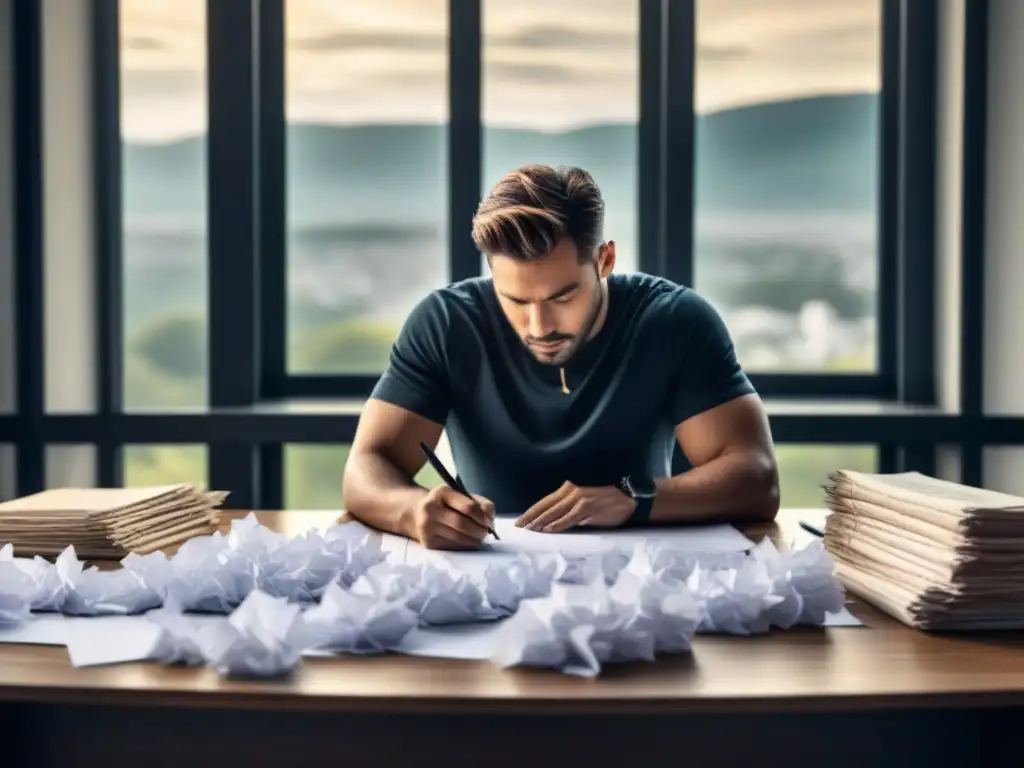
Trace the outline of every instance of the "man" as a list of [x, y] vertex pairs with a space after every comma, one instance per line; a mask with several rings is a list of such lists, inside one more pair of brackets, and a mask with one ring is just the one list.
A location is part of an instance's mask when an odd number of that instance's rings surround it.
[[[614, 275], [615, 242], [603, 240], [604, 202], [591, 176], [581, 169], [528, 165], [507, 174], [480, 205], [473, 222], [473, 239], [490, 264], [491, 277], [464, 281], [430, 293], [409, 315], [393, 347], [390, 363], [362, 413], [344, 475], [344, 505], [350, 514], [373, 527], [409, 537], [432, 549], [474, 548], [486, 537], [496, 515], [517, 516], [516, 524], [536, 531], [559, 532], [580, 526], [600, 527], [774, 519], [779, 503], [777, 471], [770, 432], [762, 404], [738, 362], [728, 332], [714, 308], [692, 290], [650, 275]], [[474, 499], [442, 486], [427, 491], [412, 480], [425, 463], [420, 441], [433, 448], [446, 428], [460, 478]], [[671, 478], [671, 457], [677, 440], [693, 469]]]

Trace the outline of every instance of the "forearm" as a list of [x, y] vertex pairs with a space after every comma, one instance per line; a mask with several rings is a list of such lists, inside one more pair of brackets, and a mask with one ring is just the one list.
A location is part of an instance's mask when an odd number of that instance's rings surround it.
[[343, 503], [347, 512], [365, 525], [384, 531], [411, 538], [414, 536], [412, 520], [415, 507], [429, 492], [415, 483], [384, 456], [374, 452], [365, 451], [351, 455], [346, 463], [343, 486]]
[[658, 523], [681, 522], [733, 522], [773, 520], [779, 508], [778, 470], [771, 452], [750, 450], [728, 453], [679, 475], [657, 481], [658, 491], [652, 511], [651, 520]]

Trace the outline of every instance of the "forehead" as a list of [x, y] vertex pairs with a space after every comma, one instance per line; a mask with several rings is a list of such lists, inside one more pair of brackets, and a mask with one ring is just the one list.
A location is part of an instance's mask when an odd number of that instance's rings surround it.
[[570, 283], [580, 280], [581, 273], [586, 269], [587, 265], [579, 263], [576, 246], [570, 238], [563, 238], [546, 258], [535, 261], [522, 261], [503, 256], [495, 256], [490, 259], [491, 272], [495, 287], [499, 292], [519, 298], [541, 300]]

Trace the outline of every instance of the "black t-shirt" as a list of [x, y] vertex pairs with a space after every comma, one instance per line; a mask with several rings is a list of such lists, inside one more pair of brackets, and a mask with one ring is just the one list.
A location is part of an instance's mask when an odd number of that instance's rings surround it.
[[563, 392], [558, 367], [538, 362], [515, 333], [501, 309], [490, 278], [469, 279], [432, 292], [411, 311], [393, 347], [388, 368], [371, 395], [445, 426], [459, 475], [469, 490], [493, 500], [497, 514], [517, 516], [568, 480], [578, 485], [612, 485], [631, 473], [663, 478], [670, 475], [676, 425], [695, 415], [754, 390], [738, 362], [729, 333], [714, 307], [692, 290], [658, 277], [638, 273], [608, 277], [609, 302], [606, 320], [598, 334], [579, 349], [564, 368], [569, 395]]

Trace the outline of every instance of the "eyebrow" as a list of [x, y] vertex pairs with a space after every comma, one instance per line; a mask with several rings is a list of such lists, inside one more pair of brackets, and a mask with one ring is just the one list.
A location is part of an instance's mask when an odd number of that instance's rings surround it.
[[[564, 286], [548, 296], [541, 301], [551, 301], [562, 297], [572, 292], [578, 288], [580, 284], [577, 281]], [[514, 302], [524, 304], [530, 303], [530, 300], [512, 296], [506, 293], [502, 292], [505, 297]]]

